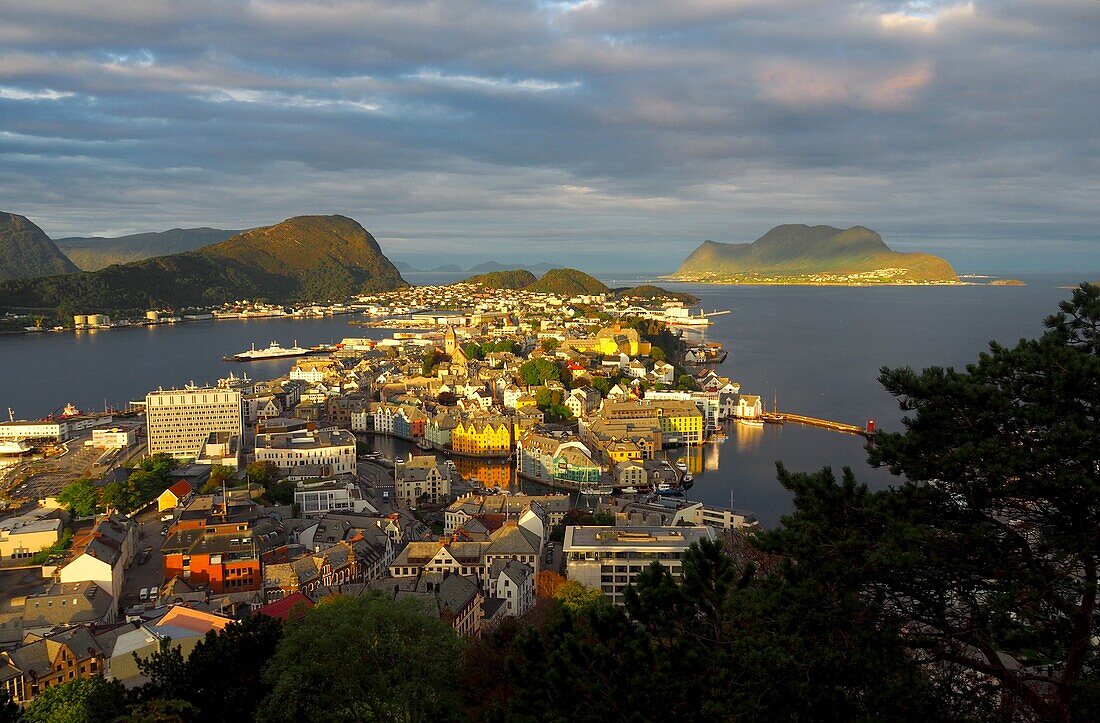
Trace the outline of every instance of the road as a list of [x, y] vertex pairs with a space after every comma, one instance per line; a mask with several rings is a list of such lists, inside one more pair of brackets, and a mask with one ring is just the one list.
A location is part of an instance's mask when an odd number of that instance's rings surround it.
[[[135, 544], [136, 552], [134, 562], [126, 571], [121, 603], [124, 610], [140, 602], [139, 593], [142, 588], [163, 587], [163, 568], [161, 548], [165, 538], [161, 536], [160, 512], [154, 507], [138, 515], [135, 519], [137, 526], [135, 534]], [[149, 559], [141, 565], [136, 564], [142, 551], [147, 547], [152, 548]]]

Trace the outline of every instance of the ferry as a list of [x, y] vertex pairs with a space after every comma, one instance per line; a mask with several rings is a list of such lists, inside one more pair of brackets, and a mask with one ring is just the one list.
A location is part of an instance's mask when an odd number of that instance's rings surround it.
[[286, 358], [306, 356], [313, 353], [311, 349], [301, 348], [295, 340], [294, 346], [290, 348], [284, 348], [276, 341], [272, 341], [268, 348], [258, 350], [254, 344], [246, 351], [234, 355], [223, 357], [223, 361], [233, 361], [240, 362]]

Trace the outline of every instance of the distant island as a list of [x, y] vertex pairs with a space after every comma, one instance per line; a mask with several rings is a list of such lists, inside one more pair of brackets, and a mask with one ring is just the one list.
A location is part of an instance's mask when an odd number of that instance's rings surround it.
[[480, 285], [492, 289], [520, 289], [542, 293], [552, 293], [565, 296], [613, 294], [619, 298], [646, 301], [661, 299], [676, 300], [688, 305], [699, 303], [699, 298], [684, 292], [672, 292], [655, 285], [645, 285], [612, 289], [590, 275], [575, 269], [563, 268], [549, 270], [540, 279], [527, 269], [495, 271], [474, 275], [464, 280], [463, 283]]
[[1026, 286], [1024, 281], [1016, 279], [997, 279], [989, 282], [987, 285], [992, 286]]
[[790, 224], [775, 227], [754, 242], [747, 244], [730, 244], [705, 241], [682, 264], [671, 278], [680, 281], [735, 284], [812, 284], [831, 285], [938, 284], [958, 284], [958, 277], [948, 262], [930, 254], [896, 252], [890, 249], [876, 232], [861, 226], [841, 230], [833, 227]]
[[538, 279], [531, 271], [524, 269], [493, 271], [471, 276], [462, 283], [479, 285], [494, 289], [523, 289], [535, 283]]
[[175, 308], [214, 305], [238, 299], [264, 299], [274, 302], [309, 301], [342, 301], [354, 294], [390, 290], [407, 285], [394, 265], [384, 256], [374, 237], [350, 217], [336, 216], [299, 216], [271, 226], [253, 229], [193, 251], [109, 266], [98, 271], [0, 281], [0, 309], [55, 311], [62, 317], [72, 314], [129, 309]]
[[239, 230], [229, 230], [202, 227], [198, 228], [174, 228], [166, 231], [141, 233], [112, 238], [104, 237], [68, 237], [55, 240], [56, 245], [76, 266], [85, 271], [94, 271], [113, 265], [195, 250], [225, 240], [243, 232]]

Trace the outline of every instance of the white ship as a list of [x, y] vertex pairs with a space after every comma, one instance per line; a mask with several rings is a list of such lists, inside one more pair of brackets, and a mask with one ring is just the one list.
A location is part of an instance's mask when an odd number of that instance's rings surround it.
[[254, 343], [248, 351], [223, 358], [227, 361], [249, 361], [296, 357], [305, 356], [311, 353], [310, 349], [300, 347], [296, 340], [292, 348], [284, 348], [276, 341], [272, 341], [266, 349], [257, 350]]
[[30, 450], [30, 447], [21, 441], [8, 441], [0, 440], [0, 455], [19, 455], [24, 454]]

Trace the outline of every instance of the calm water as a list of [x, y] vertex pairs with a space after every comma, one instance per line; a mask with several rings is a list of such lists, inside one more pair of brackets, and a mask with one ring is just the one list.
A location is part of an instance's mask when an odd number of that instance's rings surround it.
[[[1078, 281], [1069, 277], [1034, 277], [1026, 287], [899, 287], [867, 288], [791, 287], [723, 287], [683, 284], [665, 284], [700, 296], [706, 309], [731, 309], [706, 331], [706, 340], [723, 342], [731, 354], [718, 371], [740, 382], [744, 393], [760, 394], [769, 404], [776, 393], [782, 410], [859, 424], [873, 418], [881, 428], [897, 429], [901, 416], [896, 403], [875, 381], [881, 366], [960, 366], [974, 360], [992, 338], [1007, 344], [1042, 333], [1042, 322], [1070, 292], [1062, 287]], [[221, 362], [221, 356], [275, 340], [306, 345], [337, 341], [346, 336], [385, 336], [388, 332], [348, 326], [349, 316], [320, 319], [201, 322], [123, 330], [0, 337], [0, 409], [13, 408], [18, 418], [39, 418], [69, 401], [84, 409], [120, 406], [160, 386], [213, 382], [230, 371], [264, 379], [285, 373], [293, 360], [241, 364]], [[692, 450], [686, 459], [697, 480], [690, 496], [714, 504], [728, 504], [733, 491], [736, 506], [756, 511], [763, 524], [772, 525], [790, 508], [789, 495], [775, 482], [774, 465], [778, 459], [797, 470], [853, 466], [860, 478], [879, 488], [892, 482], [889, 474], [866, 466], [862, 438], [791, 424], [757, 430], [732, 425], [725, 440]], [[457, 279], [445, 274], [409, 274], [413, 283], [444, 283]], [[603, 279], [611, 285], [633, 285], [638, 279]]]

